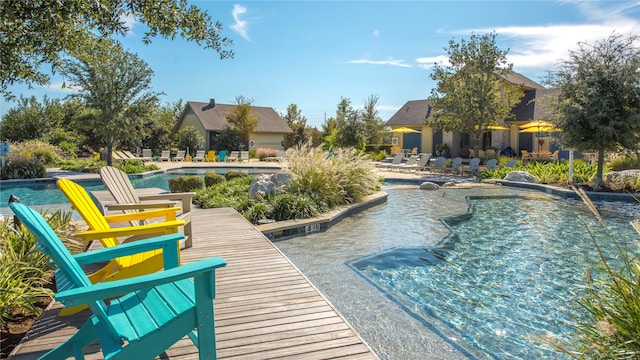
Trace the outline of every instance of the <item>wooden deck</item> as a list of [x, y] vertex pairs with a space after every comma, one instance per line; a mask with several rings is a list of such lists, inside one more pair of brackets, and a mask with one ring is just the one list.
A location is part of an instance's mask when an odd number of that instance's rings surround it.
[[[220, 256], [228, 262], [227, 266], [217, 271], [217, 294], [215, 302], [215, 317], [218, 355], [219, 359], [266, 359], [287, 358], [322, 359], [331, 358], [354, 359], [378, 359], [373, 352], [328, 302], [281, 252], [261, 233], [234, 210], [224, 209], [197, 209], [193, 211], [193, 248], [184, 249], [181, 253], [183, 264], [212, 256]], [[72, 317], [56, 317], [61, 305], [55, 302], [36, 323], [23, 342], [14, 352], [10, 359], [20, 360], [36, 358], [65, 340], [82, 324], [89, 315], [87, 311]], [[161, 359], [197, 359], [197, 351], [189, 339], [185, 337], [162, 355]], [[101, 354], [96, 344], [85, 349], [86, 359], [101, 359]]]

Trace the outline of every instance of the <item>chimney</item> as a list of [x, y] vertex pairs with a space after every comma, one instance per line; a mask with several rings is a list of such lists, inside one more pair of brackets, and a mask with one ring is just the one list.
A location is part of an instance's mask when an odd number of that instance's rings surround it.
[[214, 108], [215, 108], [215, 99], [212, 98], [211, 100], [210, 98], [209, 107]]

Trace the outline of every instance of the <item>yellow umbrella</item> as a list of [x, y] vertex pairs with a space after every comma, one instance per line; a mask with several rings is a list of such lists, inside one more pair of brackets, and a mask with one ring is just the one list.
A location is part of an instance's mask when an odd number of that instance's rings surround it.
[[542, 120], [536, 120], [524, 124], [519, 126], [520, 128], [524, 129], [534, 127], [553, 127], [556, 125], [555, 124]]
[[519, 133], [540, 133], [557, 132], [561, 132], [562, 130], [558, 128], [552, 126], [550, 127], [530, 127], [519, 131]]
[[[498, 125], [488, 125], [490, 126], [486, 126], [485, 129], [492, 130], [510, 130], [510, 128], [504, 126]], [[479, 128], [477, 124], [474, 128], [477, 130]]]
[[405, 134], [408, 133], [420, 133], [420, 131], [416, 130], [406, 127], [398, 127], [400, 128], [395, 128], [388, 131], [388, 132], [395, 133]]

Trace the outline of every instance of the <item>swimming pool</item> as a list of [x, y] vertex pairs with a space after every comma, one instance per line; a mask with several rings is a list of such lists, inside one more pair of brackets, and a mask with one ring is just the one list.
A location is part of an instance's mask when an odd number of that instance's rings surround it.
[[[508, 188], [447, 189], [433, 192], [407, 187], [385, 188], [389, 195], [387, 203], [346, 219], [324, 233], [282, 241], [275, 243], [330, 300], [383, 359], [467, 358], [508, 359], [559, 359], [560, 355], [530, 340], [531, 335], [544, 335], [551, 332], [561, 336], [570, 332], [569, 303], [576, 291], [575, 285], [582, 282], [585, 261], [597, 261], [591, 240], [584, 236], [582, 221], [594, 226], [594, 217], [577, 201], [560, 200], [545, 194]], [[629, 224], [629, 220], [640, 217], [640, 205], [625, 203], [600, 203], [601, 209], [617, 239], [639, 239], [638, 235]], [[470, 207], [464, 197], [471, 195], [491, 198], [471, 200], [474, 210], [473, 216], [459, 217]], [[446, 217], [454, 235], [439, 221]], [[615, 246], [603, 246], [610, 255], [616, 252]]]
[[[12, 213], [7, 206], [9, 197], [13, 194], [20, 198], [21, 202], [41, 210], [49, 210], [53, 211], [58, 209], [69, 210], [70, 206], [67, 199], [57, 187], [54, 179], [47, 179], [43, 180], [5, 181], [0, 183], [0, 214], [7, 216]], [[273, 168], [244, 168], [220, 167], [218, 168], [184, 168], [141, 174], [129, 175], [134, 188], [159, 188], [169, 191], [168, 180], [176, 177], [190, 175], [203, 176], [212, 171], [223, 174], [231, 170], [245, 171], [252, 175], [267, 173], [271, 173], [278, 170]], [[94, 179], [88, 180], [77, 180], [88, 192], [106, 189], [97, 174]]]

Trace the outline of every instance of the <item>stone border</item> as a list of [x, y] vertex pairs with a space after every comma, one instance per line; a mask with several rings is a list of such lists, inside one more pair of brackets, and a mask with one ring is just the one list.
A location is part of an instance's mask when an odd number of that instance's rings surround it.
[[263, 233], [269, 240], [274, 241], [286, 240], [294, 237], [306, 235], [316, 232], [323, 232], [341, 220], [348, 216], [362, 211], [383, 203], [387, 201], [388, 194], [382, 190], [366, 197], [364, 201], [354, 204], [343, 206], [337, 209], [309, 219], [296, 219], [258, 225], [254, 225], [256, 229]]

